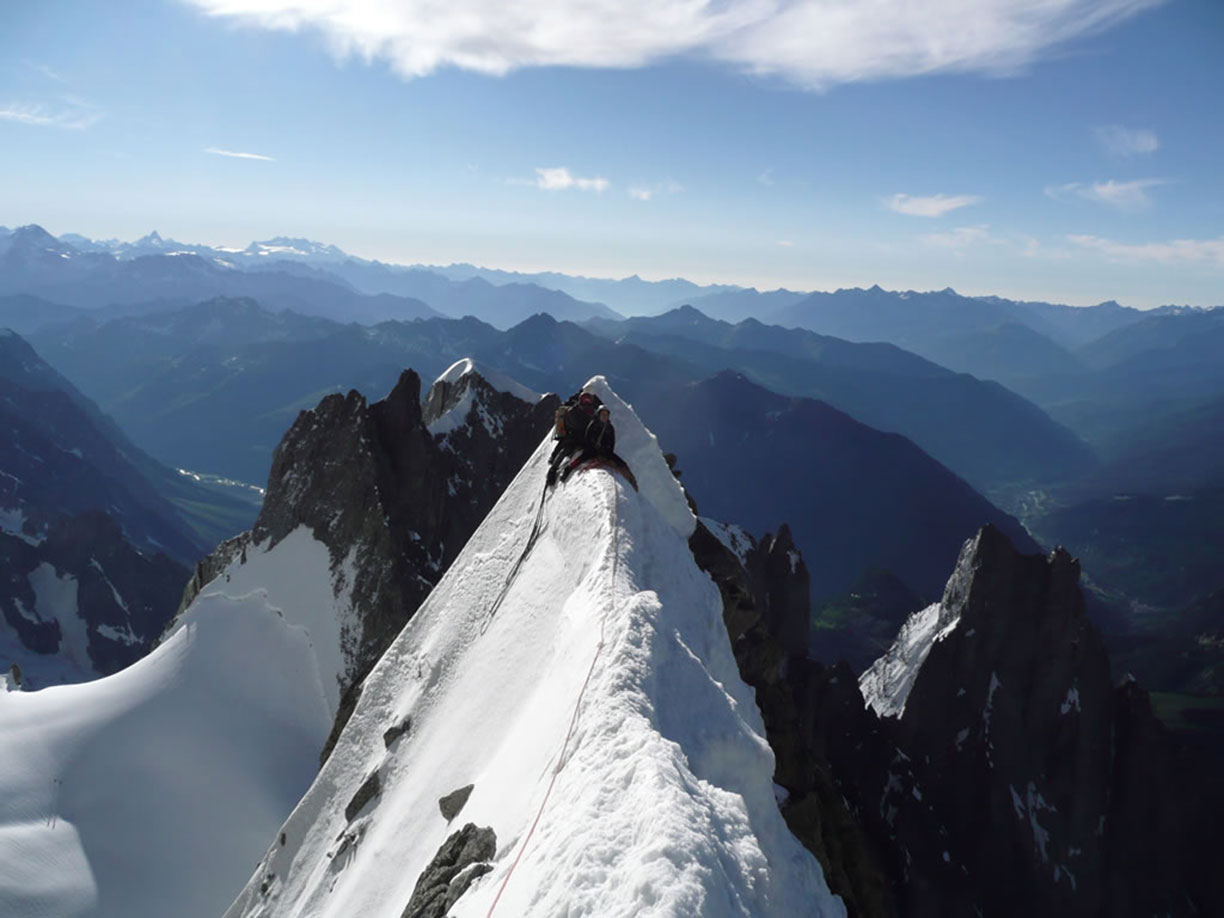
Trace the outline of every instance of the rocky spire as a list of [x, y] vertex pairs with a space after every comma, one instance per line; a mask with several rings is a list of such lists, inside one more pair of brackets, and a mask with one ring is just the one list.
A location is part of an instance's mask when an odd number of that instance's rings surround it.
[[1174, 758], [1170, 738], [1153, 716], [1145, 695], [1131, 682], [1112, 688], [1103, 640], [1085, 613], [1077, 562], [1060, 548], [1047, 555], [1020, 555], [998, 530], [987, 526], [965, 545], [940, 603], [914, 614], [891, 649], [859, 681], [886, 737], [875, 757], [888, 763], [882, 777], [861, 766], [842, 775], [871, 833], [902, 870], [894, 881], [906, 913], [1093, 915], [1210, 913], [1221, 906], [1219, 886], [1203, 857], [1221, 857], [1221, 844], [1187, 845], [1197, 821], [1185, 789], [1196, 782]]
[[[333, 590], [352, 610], [340, 629], [344, 668], [340, 678], [341, 708], [337, 717], [336, 734], [354, 705], [361, 681], [427, 595], [546, 432], [559, 399], [554, 394], [530, 404], [494, 388], [475, 372], [463, 376], [463, 390], [480, 394], [467, 411], [451, 420], [445, 431], [431, 431], [422, 413], [419, 376], [406, 369], [385, 399], [371, 404], [358, 391], [327, 396], [314, 409], [302, 412], [275, 450], [263, 507], [252, 531], [220, 546], [218, 551], [201, 563], [183, 601], [184, 608], [203, 585], [236, 560], [244, 562], [252, 550], [268, 551], [301, 526], [329, 549]], [[448, 400], [434, 389], [425, 401], [439, 407]], [[435, 429], [443, 411], [432, 413]], [[459, 407], [451, 400], [451, 415]]]

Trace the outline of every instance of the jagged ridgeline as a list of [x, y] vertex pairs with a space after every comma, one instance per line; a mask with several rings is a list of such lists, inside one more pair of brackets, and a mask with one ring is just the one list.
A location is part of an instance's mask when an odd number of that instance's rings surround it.
[[1218, 788], [1170, 743], [1136, 684], [1111, 687], [1101, 639], [1084, 615], [1077, 566], [1065, 552], [1023, 556], [991, 527], [967, 543], [941, 602], [913, 614], [890, 651], [864, 676], [809, 660], [809, 572], [785, 525], [758, 541], [737, 527], [699, 518], [653, 436], [601, 377], [587, 384], [611, 407], [618, 445], [641, 490], [607, 469], [586, 469], [551, 491], [543, 489], [556, 401], [462, 360], [437, 379], [422, 404], [420, 379], [408, 370], [384, 401], [335, 394], [300, 416], [277, 449], [264, 509], [252, 531], [226, 543], [197, 568], [180, 613], [154, 652], [114, 677], [53, 692], [0, 695], [0, 733], [19, 754], [0, 758], [0, 915], [238, 916], [602, 916], [1197, 915], [1221, 912]]
[[357, 391], [325, 397], [315, 409], [302, 412], [275, 451], [262, 510], [252, 530], [224, 544], [199, 565], [182, 603], [184, 609], [204, 586], [238, 561], [245, 565], [253, 552], [268, 555], [288, 539], [309, 539], [326, 549], [336, 621], [339, 657], [326, 661], [324, 687], [334, 705], [347, 698], [347, 712], [360, 682], [433, 587], [551, 425], [558, 397], [536, 393], [465, 360], [457, 363], [434, 383], [422, 408], [419, 376], [406, 369], [387, 398], [371, 404]]
[[[638, 479], [640, 492], [606, 468], [580, 472], [550, 492], [542, 489], [551, 442], [545, 437], [428, 598], [368, 675], [354, 711], [313, 785], [279, 833], [228, 915], [559, 915], [569, 913], [691, 915], [842, 915], [845, 906], [830, 893], [817, 860], [788, 830], [778, 806], [764, 724], [733, 656], [719, 590], [697, 565], [689, 544], [698, 524], [653, 437], [600, 377], [587, 384], [610, 408], [617, 425], [617, 448]], [[751, 596], [744, 596], [736, 626], [756, 625]], [[766, 651], [776, 669], [785, 655]]]

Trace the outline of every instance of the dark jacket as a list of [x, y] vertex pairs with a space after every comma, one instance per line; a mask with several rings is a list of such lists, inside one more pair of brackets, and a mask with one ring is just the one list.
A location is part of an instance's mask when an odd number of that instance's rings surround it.
[[604, 422], [597, 417], [587, 425], [585, 436], [585, 444], [598, 455], [607, 457], [613, 454], [615, 447], [615, 432], [614, 427], [610, 421]]

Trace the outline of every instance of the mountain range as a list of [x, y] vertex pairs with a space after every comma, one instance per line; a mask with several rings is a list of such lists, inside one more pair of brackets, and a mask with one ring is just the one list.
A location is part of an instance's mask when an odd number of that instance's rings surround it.
[[[713, 498], [676, 478], [654, 435], [603, 378], [587, 382], [618, 419], [618, 450], [636, 474], [638, 489], [609, 469], [589, 468], [551, 491], [541, 487], [551, 443], [546, 431], [444, 573], [435, 560], [447, 517], [431, 513], [429, 495], [444, 496], [472, 471], [514, 398], [525, 417], [541, 404], [487, 384], [474, 361], [449, 368], [420, 406], [412, 374], [383, 403], [334, 394], [303, 414], [281, 445], [260, 523], [201, 567], [188, 603], [157, 650], [119, 675], [58, 693], [0, 693], [0, 727], [19, 749], [48, 751], [0, 758], [1, 902], [8, 914], [218, 915], [265, 916], [340, 914], [431, 916], [603, 914], [881, 916], [1213, 914], [1221, 905], [1218, 781], [1200, 757], [1176, 745], [1133, 680], [1111, 686], [1105, 647], [1084, 611], [1076, 563], [1064, 552], [1022, 554], [989, 525], [965, 542], [939, 601], [913, 612], [890, 649], [864, 676], [806, 659], [808, 566], [785, 530], [761, 540], [691, 511]], [[347, 664], [366, 652], [357, 634], [382, 631], [383, 602], [413, 576], [439, 580], [362, 678]], [[327, 754], [317, 774], [317, 751], [334, 718]]]

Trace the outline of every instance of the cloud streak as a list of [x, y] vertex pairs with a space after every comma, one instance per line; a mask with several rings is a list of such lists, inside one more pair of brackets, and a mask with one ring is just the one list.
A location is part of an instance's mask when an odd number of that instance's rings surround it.
[[261, 154], [228, 150], [212, 147], [204, 149], [204, 152], [209, 154], [233, 158], [272, 162], [276, 162], [275, 158]]
[[1168, 179], [1152, 178], [1122, 182], [1111, 180], [1089, 184], [1076, 182], [1046, 188], [1044, 193], [1049, 197], [1056, 199], [1075, 196], [1122, 211], [1135, 211], [1145, 209], [1152, 203], [1146, 189], [1170, 183]]
[[574, 176], [567, 167], [561, 167], [536, 167], [536, 180], [530, 183], [543, 190], [549, 191], [576, 190], [601, 193], [611, 186], [607, 179], [599, 176], [588, 178]]
[[50, 105], [39, 103], [0, 103], [0, 121], [8, 121], [38, 127], [51, 127], [70, 130], [86, 130], [102, 119], [103, 114], [100, 110], [77, 99], [66, 98], [62, 104]]
[[1224, 236], [1213, 239], [1198, 240], [1194, 239], [1177, 239], [1172, 241], [1135, 244], [1124, 243], [1092, 235], [1069, 235], [1067, 239], [1080, 247], [1098, 252], [1112, 260], [1122, 262], [1158, 263], [1168, 265], [1210, 265], [1224, 267]]
[[979, 203], [983, 199], [976, 195], [952, 195], [938, 194], [931, 196], [913, 196], [906, 194], [895, 194], [884, 200], [884, 204], [892, 211], [906, 215], [933, 218], [964, 207]]
[[748, 73], [777, 77], [804, 88], [823, 90], [835, 84], [954, 72], [999, 75], [1018, 73], [1056, 48], [1109, 28], [1166, 0], [925, 0], [920, 4], [903, 0], [740, 0], [734, 3], [665, 0], [521, 0], [510, 5], [498, 0], [348, 0], [187, 0], [206, 13], [269, 29], [320, 31], [337, 57], [384, 61], [405, 78], [422, 77], [447, 66], [500, 76], [520, 68], [551, 66], [634, 68], [682, 57], [715, 61]]
[[683, 186], [673, 180], [669, 180], [665, 182], [647, 185], [641, 184], [631, 186], [628, 190], [629, 195], [636, 200], [648, 202], [660, 195], [672, 195], [684, 191]]

